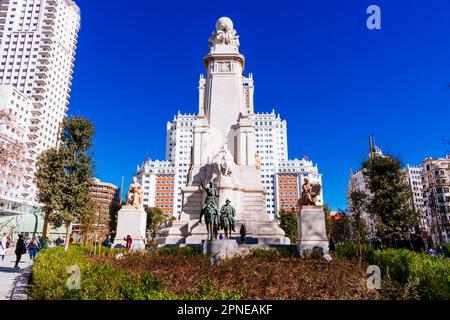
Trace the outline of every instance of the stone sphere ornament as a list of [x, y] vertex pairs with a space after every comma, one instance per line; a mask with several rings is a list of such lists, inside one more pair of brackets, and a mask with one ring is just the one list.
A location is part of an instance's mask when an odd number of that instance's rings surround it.
[[233, 23], [231, 19], [227, 17], [220, 17], [216, 23], [216, 29], [217, 31], [221, 30], [224, 31], [229, 31], [233, 30]]

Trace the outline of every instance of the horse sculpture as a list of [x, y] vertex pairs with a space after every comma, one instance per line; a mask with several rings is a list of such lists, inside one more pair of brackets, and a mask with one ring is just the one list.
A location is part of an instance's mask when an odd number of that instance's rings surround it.
[[208, 205], [201, 211], [200, 222], [201, 224], [202, 218], [204, 215], [205, 217], [205, 222], [207, 229], [208, 236], [208, 240], [218, 239], [217, 238], [217, 236], [219, 228], [219, 224], [217, 210], [212, 206]]

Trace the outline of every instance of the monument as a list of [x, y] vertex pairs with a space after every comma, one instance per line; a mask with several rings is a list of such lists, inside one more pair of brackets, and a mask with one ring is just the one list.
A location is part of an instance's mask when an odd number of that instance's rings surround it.
[[329, 243], [326, 235], [325, 218], [325, 214], [322, 206], [316, 206], [316, 197], [320, 195], [321, 188], [321, 184], [312, 184], [305, 178], [302, 187], [302, 192], [298, 204], [297, 220], [298, 240], [298, 251], [301, 256], [304, 250], [320, 250], [326, 255], [328, 255], [329, 249]]
[[290, 240], [276, 222], [271, 220], [266, 212], [265, 190], [261, 182], [260, 173], [260, 159], [255, 150], [255, 129], [250, 117], [250, 111], [245, 105], [243, 82], [243, 76], [245, 57], [239, 53], [239, 38], [231, 20], [225, 16], [216, 22], [216, 28], [209, 40], [210, 52], [204, 58], [206, 73], [205, 97], [198, 116], [193, 125], [193, 147], [191, 151], [191, 165], [189, 170], [187, 186], [182, 189], [183, 201], [182, 212], [178, 220], [171, 222], [157, 240], [157, 244], [199, 244], [207, 238], [215, 238], [214, 225], [208, 220], [207, 224], [201, 222], [201, 215], [206, 217], [218, 218], [219, 209], [224, 206], [227, 199], [232, 203], [234, 212], [233, 227], [227, 236], [238, 238], [240, 226], [245, 223], [248, 237], [253, 243], [266, 244], [290, 244]]
[[132, 243], [131, 250], [141, 250], [145, 249], [146, 239], [146, 213], [143, 207], [143, 190], [136, 177], [133, 177], [133, 182], [129, 188], [126, 199], [126, 204], [122, 207], [118, 213], [117, 229], [113, 247], [125, 247], [126, 242], [125, 239], [129, 234], [132, 239]]

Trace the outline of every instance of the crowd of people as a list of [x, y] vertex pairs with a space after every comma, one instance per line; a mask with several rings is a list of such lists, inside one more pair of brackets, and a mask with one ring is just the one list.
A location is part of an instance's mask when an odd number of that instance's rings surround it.
[[21, 234], [18, 235], [16, 243], [14, 243], [13, 238], [11, 234], [3, 233], [0, 237], [0, 261], [4, 261], [8, 248], [14, 248], [14, 252], [16, 256], [16, 259], [14, 267], [15, 269], [19, 269], [19, 264], [24, 254], [28, 253], [30, 260], [35, 261], [39, 251], [46, 248], [64, 245], [65, 241], [63, 238], [59, 237], [54, 241], [52, 241], [45, 236], [39, 235], [32, 237], [25, 237]]

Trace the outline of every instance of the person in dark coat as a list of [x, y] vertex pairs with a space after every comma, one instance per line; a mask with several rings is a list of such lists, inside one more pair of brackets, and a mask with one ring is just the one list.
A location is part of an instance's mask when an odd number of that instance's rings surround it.
[[16, 256], [16, 260], [14, 268], [17, 269], [19, 269], [18, 265], [21, 259], [22, 254], [24, 254], [27, 252], [27, 248], [25, 242], [22, 235], [21, 234], [18, 236], [19, 238], [16, 244], [15, 252]]
[[245, 241], [246, 232], [246, 228], [245, 224], [242, 224], [240, 229], [240, 233], [241, 243], [243, 244]]

